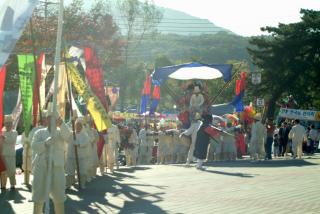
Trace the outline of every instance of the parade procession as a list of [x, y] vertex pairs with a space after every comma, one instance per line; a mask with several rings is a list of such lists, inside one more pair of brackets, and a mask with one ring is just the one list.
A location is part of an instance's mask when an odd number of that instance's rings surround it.
[[[316, 16], [318, 25], [320, 14], [312, 10], [301, 10], [302, 21], [289, 27], [305, 28], [311, 38], [302, 44], [309, 48], [305, 54], [302, 48], [293, 49], [300, 53], [291, 61], [292, 52], [274, 52], [264, 58], [265, 52], [278, 50], [272, 46], [268, 49], [269, 39], [254, 37], [246, 44], [244, 57], [233, 48], [234, 55], [226, 57], [218, 42], [211, 47], [206, 47], [210, 37], [202, 37], [205, 48], [197, 50], [193, 46], [202, 38], [198, 37], [183, 46], [191, 49], [170, 48], [180, 38], [169, 36], [171, 43], [162, 43], [166, 38], [153, 39], [160, 27], [161, 19], [171, 20], [150, 1], [120, 0], [116, 6], [99, 0], [94, 3], [77, 0], [67, 1], [5, 0], [0, 3], [0, 172], [1, 178], [0, 213], [23, 213], [14, 209], [15, 204], [32, 203], [32, 209], [26, 209], [24, 213], [55, 213], [59, 214], [70, 213], [234, 213], [235, 209], [224, 212], [222, 208], [217, 212], [205, 208], [204, 203], [196, 198], [199, 193], [219, 191], [218, 183], [224, 179], [213, 180], [207, 187], [200, 184], [201, 176], [237, 176], [241, 179], [257, 177], [270, 171], [265, 168], [310, 165], [317, 165], [320, 134], [320, 110], [318, 92], [319, 84], [315, 82], [318, 77], [319, 44], [309, 46], [305, 43], [319, 39], [319, 27], [313, 31], [308, 21]], [[161, 195], [161, 191], [171, 185], [177, 188], [170, 199], [194, 195], [193, 199], [204, 207], [183, 209], [188, 200], [175, 204]], [[279, 38], [292, 39], [286, 29], [279, 25], [280, 30], [265, 28], [273, 36], [283, 33]], [[147, 192], [139, 196], [138, 185], [146, 192], [149, 184], [159, 189], [158, 195]], [[151, 36], [142, 52], [137, 54], [145, 36]], [[151, 182], [138, 182], [139, 175], [144, 179], [152, 178]], [[239, 180], [231, 180], [226, 186], [238, 185]], [[269, 213], [260, 207], [252, 213]], [[281, 57], [285, 58], [279, 68], [275, 66]], [[76, 208], [78, 203], [86, 203], [85, 208]], [[240, 206], [241, 202], [234, 198], [229, 200]], [[161, 173], [154, 179], [151, 170]], [[301, 63], [298, 76], [295, 63]], [[169, 201], [168, 210], [160, 204]], [[244, 173], [237, 172], [243, 170], [257, 170], [261, 170]], [[176, 22], [189, 19], [170, 18]], [[299, 43], [291, 40], [282, 45]], [[198, 52], [210, 52], [209, 57]], [[169, 183], [180, 176], [179, 182]], [[126, 179], [131, 179], [124, 185], [120, 183]], [[228, 171], [211, 170], [215, 167]], [[188, 191], [198, 186], [200, 190]], [[230, 43], [227, 48], [238, 46]], [[98, 196], [105, 199], [90, 199]], [[114, 13], [113, 6], [120, 11]], [[150, 47], [158, 41], [157, 47]], [[150, 203], [144, 197], [152, 198]], [[124, 204], [112, 203], [117, 200]], [[140, 59], [135, 58], [144, 52]], [[233, 39], [233, 33], [227, 34]], [[305, 163], [306, 158], [312, 162]], [[184, 38], [192, 37], [191, 33]], [[212, 198], [203, 200], [210, 202]]]

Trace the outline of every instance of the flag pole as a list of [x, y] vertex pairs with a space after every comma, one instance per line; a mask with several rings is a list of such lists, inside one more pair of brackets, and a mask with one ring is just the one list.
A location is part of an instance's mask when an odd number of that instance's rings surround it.
[[[72, 98], [72, 91], [71, 84], [69, 80], [69, 75], [67, 63], [66, 57], [64, 52], [64, 54], [65, 68], [67, 79], [68, 90], [69, 102], [70, 100], [71, 116], [72, 127], [73, 135], [73, 140], [76, 140], [75, 125], [75, 121], [73, 119], [73, 115]], [[74, 145], [75, 158], [76, 162], [76, 168], [77, 172], [78, 184], [79, 189], [81, 189], [81, 183], [79, 163], [78, 153], [78, 149], [76, 145]]]
[[[52, 114], [51, 121], [49, 121], [51, 124], [51, 136], [54, 136], [56, 131], [57, 101], [58, 84], [59, 74], [59, 67], [61, 59], [61, 39], [62, 35], [63, 19], [63, 15], [64, 5], [63, 0], [60, 0], [59, 7], [58, 23], [57, 32], [56, 46], [54, 64], [55, 64], [54, 75], [54, 89], [52, 107]], [[52, 181], [51, 182], [52, 172], [52, 147], [53, 146], [49, 145], [48, 169], [48, 171], [46, 185], [46, 199], [45, 214], [49, 214], [50, 211], [49, 198], [50, 189]]]

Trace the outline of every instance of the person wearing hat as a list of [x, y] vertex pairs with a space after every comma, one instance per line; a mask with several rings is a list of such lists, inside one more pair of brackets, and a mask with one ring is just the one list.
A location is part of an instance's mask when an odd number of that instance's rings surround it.
[[77, 167], [76, 162], [77, 164], [75, 149], [76, 146], [77, 148], [77, 154], [79, 167], [79, 171], [80, 181], [81, 181], [80, 185], [82, 189], [85, 189], [85, 184], [87, 180], [88, 158], [88, 147], [90, 144], [90, 140], [87, 132], [84, 128], [84, 118], [82, 117], [78, 117], [75, 121], [75, 138], [74, 140], [73, 135], [69, 137], [68, 143], [67, 158], [66, 171], [67, 177], [67, 188], [70, 188], [73, 183], [74, 183], [75, 173]]
[[138, 151], [138, 136], [136, 130], [132, 127], [130, 127], [131, 131], [129, 135], [128, 141], [128, 145], [125, 149], [126, 161], [127, 166], [135, 166], [136, 164], [137, 157]]
[[35, 155], [32, 151], [31, 149], [31, 145], [34, 134], [37, 130], [41, 129], [47, 126], [47, 110], [43, 110], [41, 116], [42, 114], [42, 117], [39, 125], [35, 127], [33, 127], [29, 133], [28, 137], [27, 138], [23, 132], [22, 138], [23, 146], [23, 161], [22, 168], [24, 171], [24, 184], [29, 185], [30, 183], [30, 175], [32, 168], [32, 161]]
[[4, 160], [6, 171], [2, 172], [1, 174], [1, 178], [3, 182], [2, 190], [3, 189], [7, 188], [6, 187], [7, 178], [9, 177], [11, 188], [11, 189], [15, 189], [16, 181], [15, 175], [16, 173], [16, 156], [15, 147], [16, 141], [18, 134], [16, 130], [13, 130], [13, 120], [12, 115], [5, 115], [4, 118], [4, 128], [2, 129], [2, 133], [1, 138], [3, 143], [2, 144], [2, 156]]
[[100, 165], [100, 170], [102, 174], [105, 172], [106, 172], [104, 166], [107, 165], [107, 167], [110, 171], [112, 174], [114, 171], [114, 165], [117, 161], [117, 154], [118, 146], [120, 143], [120, 133], [119, 129], [116, 125], [112, 124], [112, 127], [108, 128], [107, 133], [107, 134], [103, 136], [106, 143], [104, 147], [104, 165]]
[[303, 141], [306, 137], [306, 129], [301, 125], [300, 124], [300, 120], [298, 119], [297, 118], [294, 122], [295, 125], [292, 128], [289, 133], [289, 139], [292, 139], [292, 146], [293, 156], [294, 160], [296, 158], [301, 159], [302, 157], [302, 147]]
[[202, 124], [201, 117], [200, 113], [197, 112], [195, 115], [195, 117], [191, 125], [188, 129], [181, 133], [179, 137], [181, 138], [183, 134], [184, 135], [191, 136], [191, 144], [188, 153], [186, 165], [190, 165], [191, 161], [192, 163], [194, 158], [193, 155], [196, 141], [197, 133]]
[[193, 155], [197, 159], [197, 163], [196, 168], [200, 170], [204, 170], [202, 166], [203, 162], [206, 158], [207, 154], [208, 146], [210, 142], [210, 139], [219, 135], [220, 131], [212, 126], [213, 117], [209, 114], [203, 116], [203, 121], [198, 131], [197, 132], [195, 147]]
[[97, 150], [97, 143], [99, 139], [99, 135], [97, 131], [97, 130], [92, 127], [93, 123], [91, 116], [88, 114], [85, 118], [86, 122], [85, 129], [87, 132], [90, 142], [89, 146], [88, 147], [88, 169], [87, 173], [88, 179], [87, 177], [88, 182], [93, 178], [96, 176], [96, 170], [99, 164], [99, 160]]
[[[35, 132], [31, 141], [31, 148], [34, 156], [33, 163], [32, 199], [34, 203], [34, 214], [42, 213], [43, 207], [47, 194], [49, 194], [53, 201], [55, 213], [60, 214], [64, 214], [64, 202], [66, 199], [65, 192], [66, 182], [64, 166], [64, 142], [72, 136], [72, 133], [66, 124], [64, 124], [56, 111], [55, 115], [49, 107], [48, 113], [44, 117], [48, 122], [46, 127], [39, 129]], [[61, 125], [52, 134], [51, 119], [55, 119], [57, 126]], [[49, 186], [49, 192], [46, 191], [48, 185], [47, 180], [48, 174], [50, 175], [51, 182]], [[50, 168], [49, 166], [48, 159], [52, 160]], [[51, 171], [47, 171], [50, 169], [51, 167]]]
[[190, 108], [191, 112], [195, 113], [196, 112], [202, 113], [202, 109], [204, 102], [204, 98], [202, 94], [201, 93], [199, 86], [195, 86], [194, 89], [193, 93], [190, 99]]
[[266, 136], [266, 130], [265, 126], [261, 123], [261, 114], [259, 113], [257, 113], [254, 117], [255, 122], [253, 124], [251, 130], [250, 148], [251, 152], [251, 158], [254, 160], [262, 159], [264, 156], [264, 143]]

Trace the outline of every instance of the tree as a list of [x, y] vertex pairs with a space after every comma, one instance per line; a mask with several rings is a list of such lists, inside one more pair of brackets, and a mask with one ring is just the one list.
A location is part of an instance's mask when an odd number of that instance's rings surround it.
[[265, 36], [253, 37], [249, 42], [253, 46], [247, 49], [252, 58], [254, 64], [261, 68], [262, 74], [262, 83], [256, 91], [257, 94], [264, 95], [269, 98], [268, 105], [267, 117], [273, 117], [275, 112], [275, 104], [284, 94], [293, 94], [296, 98], [301, 107], [307, 107], [307, 104], [311, 104], [312, 106], [319, 105], [319, 99], [316, 95], [315, 91], [320, 91], [320, 83], [317, 77], [320, 66], [320, 15], [320, 11], [307, 10], [301, 9], [302, 19], [300, 22], [289, 24], [279, 24], [278, 27], [266, 27], [261, 29], [271, 34], [270, 36]]
[[130, 71], [128, 67], [129, 59], [129, 53], [139, 46], [142, 40], [147, 36], [153, 35], [157, 28], [155, 28], [162, 18], [162, 14], [160, 12], [155, 6], [152, 1], [147, 1], [141, 2], [138, 0], [119, 0], [117, 5], [118, 11], [121, 15], [120, 18], [124, 26], [125, 34], [125, 40], [126, 44], [124, 48], [124, 59], [125, 63], [119, 71], [122, 74], [119, 76], [120, 92], [120, 101], [121, 109], [123, 110], [128, 88], [127, 85], [127, 76]]

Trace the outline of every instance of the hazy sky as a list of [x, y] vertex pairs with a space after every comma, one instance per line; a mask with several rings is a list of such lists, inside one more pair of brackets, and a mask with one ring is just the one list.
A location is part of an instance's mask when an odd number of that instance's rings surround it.
[[320, 0], [154, 0], [155, 4], [160, 6], [182, 11], [194, 16], [210, 20], [213, 23], [218, 26], [226, 28], [242, 36], [249, 36], [262, 34], [259, 27], [270, 26], [277, 26], [279, 22], [282, 23], [291, 23], [300, 21], [300, 8], [320, 10]]

